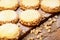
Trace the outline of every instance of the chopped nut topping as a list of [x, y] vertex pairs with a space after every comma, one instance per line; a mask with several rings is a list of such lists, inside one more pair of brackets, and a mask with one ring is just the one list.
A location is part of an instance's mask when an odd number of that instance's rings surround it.
[[51, 32], [51, 29], [48, 29], [47, 32]]
[[47, 19], [50, 21], [53, 19], [51, 18]]
[[46, 26], [45, 29], [51, 29], [51, 26]]
[[56, 22], [58, 20], [54, 18], [53, 17], [53, 21]]
[[57, 20], [58, 16], [57, 15], [53, 17], [55, 17]]
[[26, 31], [22, 30], [23, 33], [26, 33], [24, 32]]
[[43, 40], [43, 37], [38, 38], [41, 40]]
[[30, 33], [34, 33], [35, 31], [35, 29], [33, 29], [33, 31], [32, 29]]
[[40, 38], [40, 34], [39, 36], [38, 34], [36, 38]]
[[33, 40], [35, 39], [31, 37], [29, 38], [27, 39], [29, 40]]

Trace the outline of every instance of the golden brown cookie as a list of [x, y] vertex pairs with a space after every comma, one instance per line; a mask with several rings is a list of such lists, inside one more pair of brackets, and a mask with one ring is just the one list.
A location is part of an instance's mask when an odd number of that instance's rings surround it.
[[0, 0], [0, 10], [16, 10], [18, 6], [18, 0]]
[[2, 24], [4, 25], [0, 26], [0, 40], [17, 40], [21, 33], [21, 30], [18, 26], [18, 25], [10, 23], [5, 23], [7, 24]]
[[24, 10], [29, 9], [38, 9], [39, 7], [39, 0], [20, 0], [20, 8]]
[[41, 3], [41, 9], [45, 11], [46, 12], [54, 13], [55, 12], [60, 12], [60, 0], [42, 0]]
[[11, 10], [3, 10], [5, 11], [1, 11], [0, 14], [0, 24], [9, 23], [17, 23], [18, 19], [18, 15], [15, 11]]
[[42, 16], [37, 10], [33, 10], [29, 9], [31, 10], [27, 10], [23, 11], [20, 15], [19, 13], [19, 22], [24, 25], [29, 26], [35, 26], [39, 24], [42, 18]]

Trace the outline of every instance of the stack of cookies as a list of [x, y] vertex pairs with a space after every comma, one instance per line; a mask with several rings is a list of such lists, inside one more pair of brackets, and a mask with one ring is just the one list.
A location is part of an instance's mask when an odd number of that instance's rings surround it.
[[18, 17], [19, 19], [18, 14], [13, 10], [16, 10], [17, 9], [19, 5], [18, 4], [18, 0], [0, 0], [0, 40], [18, 40], [19, 36], [21, 35], [21, 31], [20, 27], [16, 24], [18, 21]]
[[[21, 30], [19, 26], [17, 24], [18, 22], [22, 24], [23, 25], [31, 27], [39, 25], [39, 24], [41, 21], [43, 17], [42, 13], [41, 13], [37, 10], [41, 9], [46, 12], [51, 13], [51, 14], [54, 13], [60, 12], [60, 0], [0, 0], [0, 40], [18, 40], [19, 35], [20, 37]], [[18, 8], [24, 11], [22, 11], [22, 12], [18, 14], [18, 12], [16, 12]], [[19, 1], [19, 2], [18, 3], [18, 1]]]

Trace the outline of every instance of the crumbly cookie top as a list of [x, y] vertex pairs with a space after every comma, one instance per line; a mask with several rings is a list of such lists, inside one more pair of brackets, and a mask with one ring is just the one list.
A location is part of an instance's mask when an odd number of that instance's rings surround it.
[[21, 1], [24, 6], [29, 6], [27, 7], [38, 5], [39, 4], [39, 0], [21, 0]]
[[1, 11], [0, 14], [0, 21], [9, 21], [13, 20], [18, 16], [16, 12], [12, 10], [3, 10], [5, 11]]
[[40, 18], [41, 16], [41, 14], [36, 10], [27, 10], [25, 11], [24, 11], [19, 15], [20, 19], [25, 21], [28, 22], [36, 20]]
[[8, 8], [12, 8], [14, 6], [18, 4], [18, 0], [0, 0], [0, 7]]
[[19, 31], [20, 27], [19, 29], [18, 25], [10, 23], [5, 23], [7, 24], [2, 24], [4, 25], [0, 26], [0, 38], [5, 38], [3, 37], [8, 38], [15, 38], [19, 35]]
[[60, 0], [42, 0], [41, 5], [42, 5], [53, 8], [58, 7], [60, 6]]

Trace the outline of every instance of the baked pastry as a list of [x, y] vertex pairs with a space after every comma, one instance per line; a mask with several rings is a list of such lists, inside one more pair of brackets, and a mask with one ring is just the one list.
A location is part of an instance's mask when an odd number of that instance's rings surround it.
[[16, 10], [18, 6], [18, 0], [0, 0], [0, 10], [9, 10], [7, 9], [12, 10]]
[[20, 0], [20, 8], [24, 10], [29, 9], [38, 9], [39, 7], [39, 0]]
[[15, 11], [11, 10], [3, 10], [5, 11], [1, 11], [0, 14], [0, 24], [8, 23], [12, 22], [10, 23], [17, 23], [18, 19], [18, 15]]
[[41, 9], [45, 11], [46, 12], [54, 13], [55, 12], [60, 12], [60, 0], [42, 0], [41, 3]]
[[10, 23], [5, 23], [7, 24], [2, 24], [4, 25], [0, 26], [0, 40], [17, 40], [20, 35], [21, 31], [21, 30], [18, 26], [18, 25]]
[[39, 24], [42, 18], [42, 15], [36, 10], [35, 10], [29, 9], [31, 10], [27, 10], [23, 11], [20, 15], [19, 13], [19, 22], [24, 25], [29, 26], [35, 26]]

